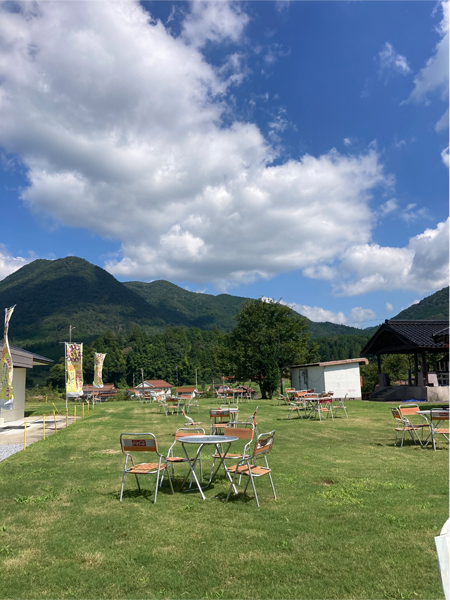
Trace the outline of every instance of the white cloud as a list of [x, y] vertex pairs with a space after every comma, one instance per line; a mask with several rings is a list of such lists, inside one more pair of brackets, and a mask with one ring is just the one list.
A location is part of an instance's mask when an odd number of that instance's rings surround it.
[[213, 2], [204, 2], [200, 0], [195, 0], [190, 3], [190, 12], [184, 21], [183, 26], [182, 36], [185, 41], [198, 48], [202, 47], [206, 42], [220, 43], [225, 41], [238, 42], [243, 34], [245, 28], [249, 21], [248, 15], [242, 11], [237, 3], [224, 0]]
[[289, 304], [289, 306], [302, 315], [315, 322], [328, 322], [356, 327], [362, 327], [364, 323], [375, 320], [376, 314], [373, 310], [360, 307], [356, 307], [352, 308], [349, 315], [345, 315], [342, 311], [335, 312], [318, 307], [313, 307], [295, 303]]
[[411, 71], [406, 58], [395, 51], [392, 45], [387, 41], [378, 55], [379, 71], [380, 76], [387, 79], [394, 73], [405, 75], [409, 74]]
[[436, 229], [426, 229], [425, 232], [411, 238], [407, 247], [403, 248], [387, 247], [381, 247], [376, 244], [365, 244], [351, 248], [346, 252], [340, 265], [341, 271], [348, 274], [349, 281], [335, 284], [336, 292], [346, 296], [351, 296], [384, 289], [405, 289], [420, 290], [424, 292], [437, 290], [448, 285], [449, 273], [449, 219], [437, 225]]
[[[200, 284], [211, 281], [219, 289], [297, 269], [333, 276], [330, 264], [351, 247], [370, 242], [374, 218], [368, 203], [376, 186], [390, 187], [393, 179], [385, 174], [378, 153], [372, 147], [365, 154], [344, 156], [334, 150], [317, 157], [308, 155], [273, 166], [276, 153], [255, 124], [233, 120], [232, 105], [226, 101], [228, 88], [237, 82], [208, 64], [197, 48], [202, 40], [220, 41], [232, 39], [231, 24], [217, 30], [212, 25], [220, 11], [240, 25], [233, 35], [241, 35], [246, 18], [234, 4], [224, 8], [192, 5], [182, 36], [174, 38], [161, 22], [153, 21], [136, 1], [22, 4], [22, 12], [7, 13], [8, 4], [3, 5], [0, 27], [4, 42], [1, 61], [2, 81], [0, 143], [10, 152], [19, 154], [28, 171], [29, 185], [22, 197], [35, 211], [44, 211], [61, 223], [89, 229], [104, 237], [121, 240], [121, 259], [109, 260], [105, 266], [111, 273], [129, 278], [187, 280]], [[235, 61], [234, 75], [239, 72], [239, 60]]]
[[391, 303], [387, 302], [386, 301], [385, 311], [388, 312], [392, 312], [393, 310], [393, 305]]
[[447, 109], [446, 111], [439, 120], [436, 124], [435, 129], [436, 132], [439, 132], [449, 128], [449, 110]]
[[419, 102], [428, 102], [430, 95], [438, 95], [445, 100], [448, 96], [449, 80], [449, 3], [448, 0], [440, 3], [443, 11], [443, 17], [437, 30], [441, 37], [435, 48], [433, 56], [428, 59], [425, 65], [414, 79], [414, 88], [408, 100]]
[[384, 203], [384, 204], [380, 205], [379, 209], [381, 216], [385, 216], [397, 210], [398, 208], [398, 203], [396, 199], [392, 198]]
[[30, 262], [36, 258], [33, 254], [29, 259], [21, 257], [13, 257], [7, 250], [4, 244], [0, 244], [0, 280], [2, 280], [9, 275], [13, 273]]
[[344, 145], [348, 146], [352, 145], [352, 140], [349, 138], [344, 138], [343, 141]]
[[449, 145], [447, 145], [447, 146], [441, 153], [441, 157], [444, 164], [448, 167], [449, 167]]

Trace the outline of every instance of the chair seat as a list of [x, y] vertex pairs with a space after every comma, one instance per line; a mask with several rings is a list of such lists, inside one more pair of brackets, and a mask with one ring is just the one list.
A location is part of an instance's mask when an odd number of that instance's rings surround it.
[[[243, 458], [243, 455], [241, 454], [227, 453], [224, 458], [225, 459], [238, 459]], [[212, 454], [212, 458], [217, 459], [223, 458], [218, 454], [217, 453], [213, 455]]]
[[435, 428], [433, 429], [434, 433], [446, 434], [448, 435], [450, 431], [450, 429], [448, 428]]
[[[251, 473], [255, 476], [259, 476], [264, 475], [270, 473], [271, 470], [272, 469], [256, 465], [251, 465], [250, 468]], [[243, 465], [239, 466], [235, 465], [227, 469], [230, 472], [235, 473], [236, 471], [241, 475], [249, 475], [249, 470], [248, 465]]]
[[164, 470], [166, 467], [165, 463], [160, 465], [157, 463], [141, 463], [143, 464], [136, 465], [132, 467], [125, 472], [129, 473], [140, 474], [150, 473], [159, 469]]
[[[171, 463], [187, 462], [188, 460], [187, 458], [179, 457], [167, 457], [167, 461]], [[188, 459], [191, 460], [195, 460], [193, 459]]]

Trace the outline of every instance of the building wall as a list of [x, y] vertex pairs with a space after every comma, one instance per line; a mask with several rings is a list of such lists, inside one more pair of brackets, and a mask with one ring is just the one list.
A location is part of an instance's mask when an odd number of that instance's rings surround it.
[[291, 386], [297, 390], [305, 390], [314, 388], [317, 393], [320, 393], [328, 390], [325, 390], [324, 367], [316, 366], [311, 367], [297, 368], [291, 369]]
[[344, 398], [346, 394], [351, 398], [361, 399], [360, 369], [357, 363], [345, 364], [329, 366], [325, 367], [325, 371], [324, 375], [325, 379], [325, 385], [326, 389], [323, 391], [334, 392], [334, 398]]
[[3, 418], [4, 423], [10, 422], [16, 420], [24, 419], [25, 398], [26, 376], [26, 368], [22, 368], [14, 367], [13, 374], [14, 402], [14, 408], [11, 410], [2, 410], [0, 407], [0, 426]]

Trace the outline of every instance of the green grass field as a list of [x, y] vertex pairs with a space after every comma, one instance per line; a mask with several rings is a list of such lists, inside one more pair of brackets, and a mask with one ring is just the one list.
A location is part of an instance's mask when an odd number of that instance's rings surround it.
[[[389, 405], [364, 402], [349, 402], [349, 420], [341, 416], [334, 421], [287, 420], [287, 410], [275, 401], [259, 401], [258, 432], [276, 430], [275, 446], [269, 458], [278, 499], [274, 501], [267, 478], [256, 481], [261, 506], [258, 510], [249, 487], [247, 498], [240, 496], [224, 505], [228, 484], [222, 473], [206, 493], [208, 499], [203, 502], [199, 495], [178, 492], [187, 467], [180, 464], [176, 470], [175, 495], [171, 495], [167, 479], [158, 494], [157, 504], [153, 504], [155, 476], [141, 477], [144, 494], [138, 494], [134, 477], [127, 476], [123, 503], [118, 502], [124, 460], [118, 443], [122, 431], [150, 431], [156, 434], [161, 452], [166, 452], [184, 417], [157, 414], [155, 406], [131, 402], [99, 404], [90, 416], [0, 463], [1, 502], [0, 525], [0, 598], [70, 598], [289, 599], [371, 598], [376, 599], [432, 599], [444, 597], [439, 580], [434, 539], [448, 517], [448, 443], [440, 436], [437, 449], [415, 447], [409, 440], [403, 448], [394, 448], [394, 424]], [[208, 430], [210, 400], [202, 400], [198, 418]], [[250, 416], [257, 403], [241, 404], [240, 418]], [[27, 413], [42, 414], [45, 404], [27, 405]], [[204, 451], [205, 465], [212, 464]]]

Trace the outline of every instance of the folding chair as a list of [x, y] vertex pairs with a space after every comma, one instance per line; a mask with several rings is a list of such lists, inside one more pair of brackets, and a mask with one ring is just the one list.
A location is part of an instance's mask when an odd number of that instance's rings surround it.
[[[255, 428], [253, 423], [245, 422], [237, 422], [233, 423], [230, 423], [229, 426], [224, 428], [224, 436], [233, 436], [245, 441], [245, 445], [241, 453], [232, 453], [228, 452], [223, 458], [223, 460], [233, 460], [237, 461], [246, 458], [250, 456], [250, 449], [254, 436]], [[220, 455], [216, 453], [212, 455], [213, 463], [211, 470], [210, 481], [214, 472], [214, 468], [216, 459], [221, 459]]]
[[[259, 508], [259, 502], [256, 490], [254, 479], [268, 475], [271, 485], [275, 500], [276, 500], [276, 494], [271, 475], [271, 470], [268, 464], [267, 455], [271, 450], [273, 446], [275, 431], [261, 434], [257, 438], [252, 456], [242, 458], [237, 464], [226, 469], [228, 474], [233, 474], [233, 478], [227, 495], [226, 502], [228, 501], [231, 491], [235, 486], [236, 478], [244, 476], [249, 477], [243, 493], [245, 495], [248, 485], [251, 481], [257, 505]], [[265, 466], [257, 465], [257, 461], [264, 458]]]
[[402, 436], [401, 447], [403, 447], [404, 440], [406, 431], [409, 433], [415, 445], [417, 440], [421, 446], [423, 445], [420, 439], [417, 434], [417, 431], [422, 427], [415, 427], [409, 420], [406, 416], [402, 415], [399, 408], [392, 407], [391, 411], [393, 416], [396, 421], [397, 426], [395, 430], [396, 431], [396, 435], [394, 443], [394, 446], [396, 446], [399, 432], [402, 432]]
[[259, 407], [260, 406], [257, 406], [253, 414], [248, 417], [245, 422], [248, 423], [246, 424], [252, 423], [256, 434], [257, 436], [257, 428], [256, 415], [258, 411]]
[[344, 398], [342, 398], [336, 399], [337, 403], [338, 404], [331, 405], [331, 410], [336, 412], [333, 416], [333, 419], [336, 415], [338, 410], [342, 409], [345, 413], [345, 414], [348, 419], [348, 415], [346, 409], [345, 402], [347, 399], [347, 393]]
[[333, 393], [331, 392], [327, 393], [321, 395], [317, 400], [314, 405], [312, 412], [312, 416], [318, 414], [320, 422], [322, 419], [322, 414], [326, 415], [327, 419], [330, 414], [334, 421], [334, 417], [331, 406], [332, 406], [332, 399]]
[[197, 412], [199, 413], [199, 407], [198, 398], [194, 396], [191, 399], [186, 406], [186, 412], [191, 413], [192, 408], [197, 408]]
[[[135, 474], [139, 492], [141, 492], [138, 475], [157, 474], [154, 502], [156, 503], [160, 473], [164, 474], [167, 467], [167, 458], [158, 452], [156, 437], [151, 433], [122, 433], [120, 436], [120, 442], [122, 451], [125, 455], [125, 460], [120, 497], [120, 501], [122, 501], [124, 484], [126, 474]], [[135, 464], [133, 455], [138, 452], [150, 452], [154, 453], [159, 457], [158, 462], [150, 463], [143, 463]], [[170, 488], [174, 494], [172, 483], [169, 476]], [[131, 460], [131, 467], [127, 466]]]
[[[420, 414], [420, 407], [416, 404], [410, 404], [406, 405], [399, 405], [399, 411], [402, 417], [406, 419], [409, 423], [409, 426], [413, 427], [415, 431], [422, 431], [421, 442], [420, 442], [422, 446], [427, 445], [427, 440], [423, 440], [423, 433], [424, 429], [429, 430], [430, 428], [430, 423], [425, 415]], [[420, 422], [417, 422], [417, 418], [420, 418]]]
[[[449, 441], [449, 428], [447, 422], [447, 427], [442, 427], [441, 424], [444, 421], [449, 421], [449, 411], [431, 410], [430, 413], [430, 426], [433, 448], [436, 452], [435, 434], [442, 435]], [[436, 427], [434, 424], [436, 421]]]
[[167, 417], [168, 414], [169, 406], [165, 399], [164, 399], [159, 396], [158, 395], [156, 399], [157, 401], [157, 411], [160, 413], [164, 412]]
[[[175, 445], [179, 438], [188, 436], [199, 435], [205, 435], [205, 430], [201, 428], [184, 427], [186, 428], [178, 428], [175, 434], [175, 439], [173, 443], [169, 449], [167, 454], [167, 458], [168, 466], [170, 465], [172, 468], [172, 479], [174, 482], [174, 464], [179, 463], [184, 463], [189, 461], [194, 462], [195, 458], [177, 457], [173, 455], [173, 449]], [[202, 471], [201, 455], [199, 459], [200, 469], [200, 480], [203, 480]], [[192, 482], [192, 476], [191, 478], [191, 484]], [[169, 476], [170, 479], [170, 473]]]
[[210, 434], [214, 434], [217, 430], [221, 430], [229, 423], [230, 419], [230, 411], [228, 407], [226, 408], [210, 409]]
[[188, 416], [184, 410], [182, 410], [182, 413], [184, 417], [187, 421], [185, 424], [185, 427], [196, 427], [202, 424], [202, 422], [195, 422], [192, 418]]

